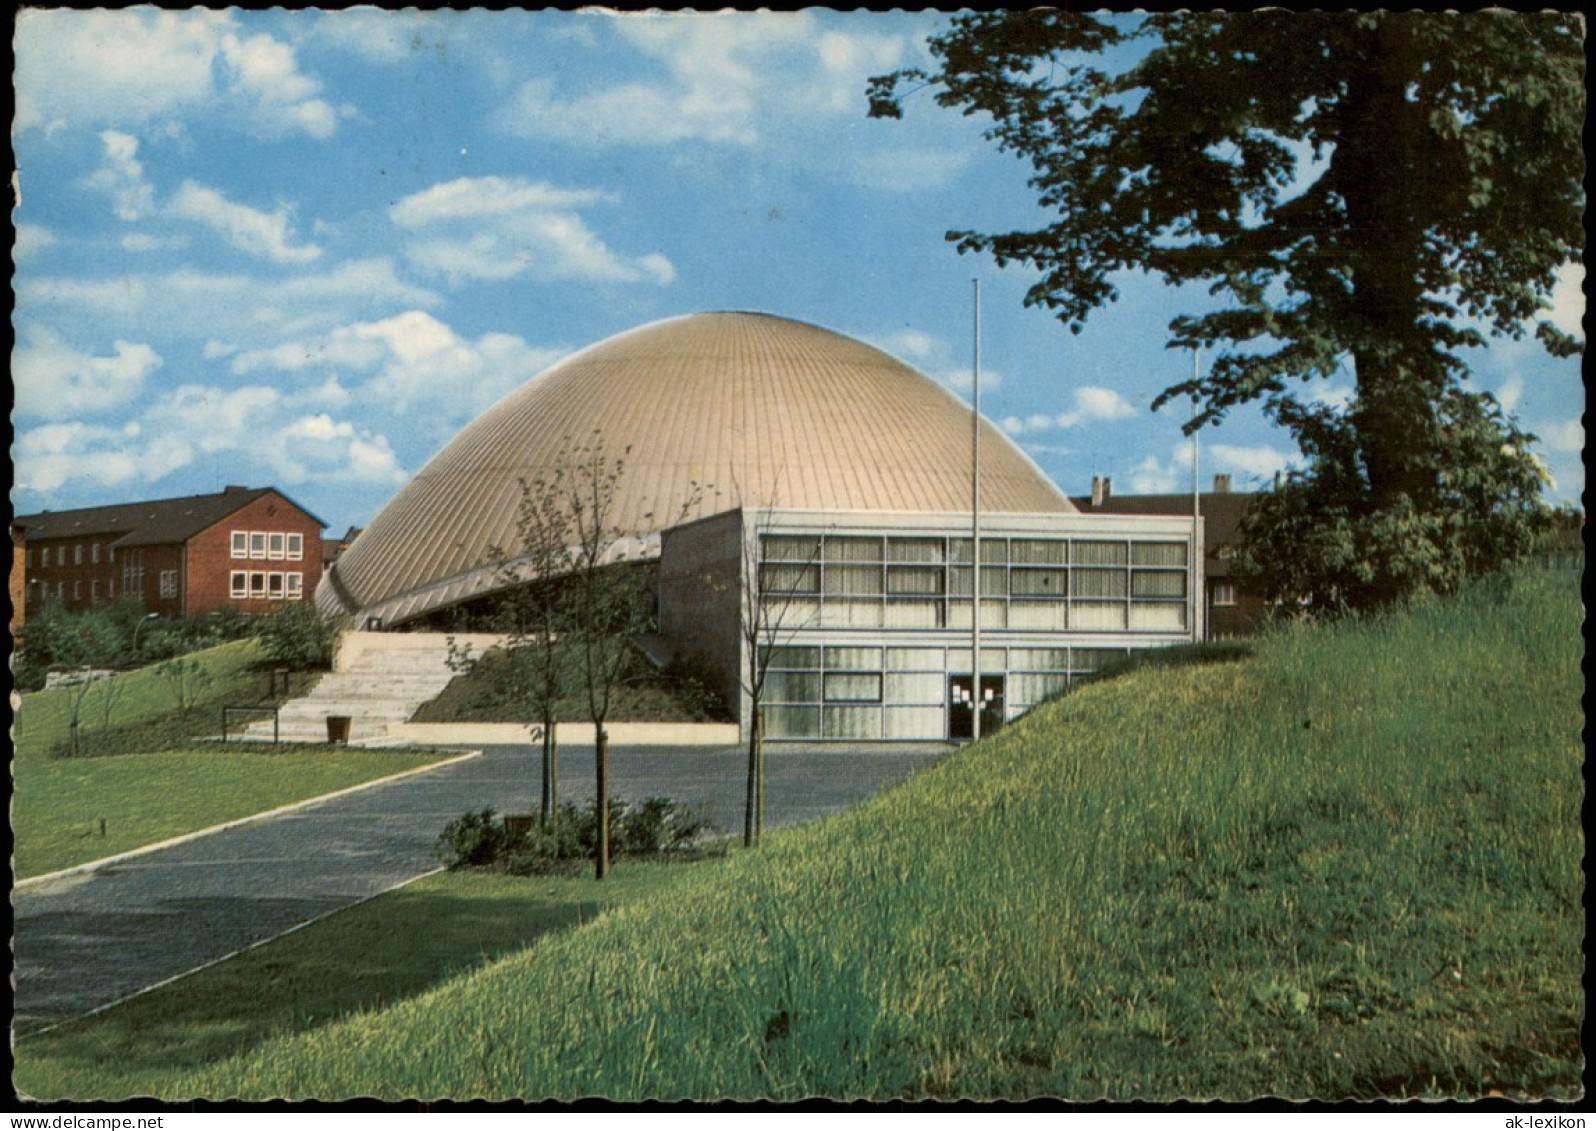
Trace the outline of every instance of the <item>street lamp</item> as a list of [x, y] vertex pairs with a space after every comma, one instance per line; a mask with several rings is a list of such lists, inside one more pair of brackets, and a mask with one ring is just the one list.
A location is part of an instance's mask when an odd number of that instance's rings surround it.
[[136, 660], [139, 655], [139, 638], [143, 628], [150, 620], [157, 619], [161, 614], [152, 612], [149, 613], [137, 623], [133, 637], [132, 648]]

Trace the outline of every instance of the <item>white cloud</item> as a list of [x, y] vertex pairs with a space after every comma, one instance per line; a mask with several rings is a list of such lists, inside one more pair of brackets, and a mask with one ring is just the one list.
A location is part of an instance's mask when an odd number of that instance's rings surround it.
[[138, 436], [121, 429], [71, 422], [46, 425], [18, 434], [14, 447], [14, 489], [47, 495], [69, 485], [118, 486], [135, 481], [150, 483], [192, 462], [193, 452], [180, 439], [163, 437], [144, 444], [129, 443]]
[[206, 10], [160, 11], [149, 7], [114, 10], [24, 9], [16, 19], [16, 129], [64, 125], [138, 126], [184, 115], [216, 115], [256, 134], [270, 137], [299, 131], [321, 139], [333, 134], [338, 115], [320, 96], [320, 82], [300, 72], [293, 48], [265, 34], [245, 34], [232, 13]]
[[811, 128], [817, 115], [862, 114], [865, 78], [896, 66], [909, 45], [906, 37], [823, 30], [810, 12], [756, 14], [745, 13], [687, 13], [636, 15], [614, 21], [614, 32], [645, 57], [632, 71], [645, 77], [599, 90], [563, 94], [551, 76], [541, 76], [526, 82], [500, 116], [500, 124], [511, 133], [535, 139], [553, 139], [586, 146], [607, 144], [664, 145], [690, 141], [750, 147], [776, 131]]
[[[240, 375], [266, 371], [290, 372], [331, 370], [368, 375], [353, 394], [386, 412], [403, 413], [425, 403], [449, 419], [467, 419], [566, 354], [564, 349], [534, 349], [517, 336], [490, 332], [474, 340], [461, 338], [449, 326], [423, 311], [412, 310], [388, 319], [351, 324], [312, 339], [288, 342], [265, 349], [238, 354], [231, 366]], [[334, 375], [314, 395], [336, 403], [340, 395], [349, 396]]]
[[1200, 453], [1204, 464], [1213, 464], [1216, 468], [1250, 477], [1257, 481], [1271, 479], [1277, 471], [1282, 471], [1297, 458], [1294, 454], [1266, 445], [1243, 447], [1220, 443], [1204, 444]]
[[163, 359], [148, 345], [117, 340], [113, 356], [94, 356], [68, 346], [53, 331], [41, 328], [28, 333], [28, 344], [17, 349], [12, 359], [16, 414], [20, 416], [57, 420], [86, 413], [97, 413], [129, 403], [139, 395], [149, 374], [160, 366]]
[[182, 234], [162, 237], [143, 232], [131, 232], [123, 235], [119, 242], [124, 250], [135, 253], [153, 252], [163, 250], [180, 250], [186, 248], [189, 243], [188, 237]]
[[408, 229], [417, 229], [440, 221], [500, 218], [530, 211], [558, 211], [600, 202], [614, 202], [616, 197], [598, 190], [562, 189], [545, 183], [491, 176], [476, 178], [460, 178], [405, 197], [389, 210], [395, 224]]
[[1564, 452], [1581, 452], [1585, 445], [1585, 431], [1581, 417], [1575, 417], [1558, 423], [1542, 432], [1543, 440], [1553, 451]]
[[389, 209], [392, 221], [415, 235], [405, 254], [417, 266], [457, 282], [464, 280], [501, 280], [525, 273], [541, 279], [610, 282], [652, 281], [662, 285], [672, 282], [676, 274], [669, 260], [656, 252], [632, 260], [613, 251], [588, 227], [575, 207], [615, 199], [596, 190], [566, 189], [518, 178], [488, 177], [450, 181], [404, 198]]
[[1003, 421], [1004, 429], [1014, 435], [1033, 434], [1054, 429], [1071, 429], [1087, 422], [1120, 420], [1135, 415], [1137, 411], [1133, 404], [1116, 391], [1098, 386], [1081, 386], [1072, 391], [1073, 407], [1057, 415], [1033, 414], [1024, 420], [1011, 416]]
[[14, 261], [21, 262], [30, 258], [43, 249], [55, 243], [56, 238], [52, 231], [42, 226], [28, 223], [20, 223], [15, 226], [13, 249]]
[[267, 213], [229, 201], [219, 192], [186, 180], [167, 206], [168, 212], [177, 217], [194, 221], [216, 232], [237, 249], [281, 263], [303, 263], [319, 258], [321, 250], [313, 245], [293, 246], [291, 242], [290, 213], [285, 206], [272, 213]]
[[[1244, 489], [1270, 480], [1276, 472], [1284, 469], [1297, 458], [1294, 454], [1266, 445], [1244, 447], [1204, 440], [1199, 451], [1199, 471], [1202, 477], [1202, 490], [1210, 490], [1213, 473], [1228, 473], [1242, 478], [1235, 488]], [[1129, 478], [1130, 492], [1141, 494], [1166, 494], [1191, 491], [1193, 444], [1189, 438], [1175, 445], [1167, 462], [1155, 456], [1146, 457], [1132, 469]]]
[[1148, 456], [1132, 470], [1130, 477], [1131, 492], [1138, 494], [1168, 494], [1176, 490], [1178, 471], [1174, 466], [1161, 463], [1156, 457]]
[[391, 64], [418, 57], [422, 52], [442, 50], [447, 45], [448, 25], [455, 13], [410, 10], [405, 12], [367, 8], [321, 12], [314, 26], [314, 40], [319, 47], [331, 47], [348, 52], [369, 63]]
[[133, 333], [136, 328], [158, 322], [169, 333], [242, 348], [327, 329], [365, 315], [399, 307], [431, 307], [442, 301], [436, 293], [399, 280], [391, 260], [378, 257], [344, 262], [332, 270], [282, 278], [185, 270], [164, 274], [132, 274], [106, 279], [23, 276], [17, 279], [18, 306], [27, 309], [61, 309], [74, 318], [93, 318], [109, 328], [106, 333]]
[[1577, 339], [1584, 339], [1583, 319], [1586, 304], [1583, 289], [1585, 270], [1581, 263], [1568, 263], [1558, 270], [1555, 283], [1546, 308], [1547, 320], [1556, 328]]
[[1515, 373], [1508, 378], [1497, 391], [1495, 395], [1498, 402], [1506, 413], [1512, 413], [1516, 411], [1522, 399], [1525, 389], [1523, 377]]
[[125, 221], [137, 221], [153, 211], [153, 188], [144, 178], [142, 165], [137, 158], [138, 140], [130, 135], [114, 130], [105, 130], [99, 135], [105, 153], [101, 165], [88, 179], [87, 184], [111, 197], [114, 215]]

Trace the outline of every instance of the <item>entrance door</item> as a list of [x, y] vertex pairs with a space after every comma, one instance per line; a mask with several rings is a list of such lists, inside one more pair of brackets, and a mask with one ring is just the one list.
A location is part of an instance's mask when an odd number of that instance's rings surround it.
[[[948, 732], [950, 740], [971, 740], [974, 736], [974, 713], [971, 690], [973, 685], [972, 677], [967, 674], [949, 676], [949, 689]], [[981, 731], [984, 736], [995, 732], [1004, 722], [1004, 675], [983, 675], [981, 679], [982, 695]]]

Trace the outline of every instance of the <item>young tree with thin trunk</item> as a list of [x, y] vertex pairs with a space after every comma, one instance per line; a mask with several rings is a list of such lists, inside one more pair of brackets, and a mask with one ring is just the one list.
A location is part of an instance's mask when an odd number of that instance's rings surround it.
[[[1585, 23], [1579, 14], [1552, 12], [1255, 12], [1098, 15], [1057, 8], [961, 15], [928, 43], [938, 69], [901, 71], [871, 80], [871, 115], [899, 118], [906, 91], [929, 84], [939, 104], [991, 117], [986, 136], [1033, 167], [1031, 183], [1050, 222], [1036, 231], [948, 233], [961, 252], [982, 252], [1039, 272], [1027, 296], [1078, 333], [1091, 310], [1115, 301], [1120, 273], [1140, 270], [1229, 299], [1220, 309], [1171, 321], [1171, 348], [1227, 346], [1205, 375], [1168, 387], [1154, 405], [1195, 397], [1202, 404], [1189, 433], [1252, 401], [1292, 433], [1310, 462], [1257, 507], [1248, 531], [1251, 565], [1277, 595], [1330, 611], [1388, 606], [1422, 590], [1448, 591], [1526, 551], [1545, 512], [1531, 441], [1489, 396], [1466, 390], [1464, 350], [1534, 334], [1555, 356], [1573, 356], [1583, 346], [1543, 318], [1558, 271], [1578, 262], [1584, 241]], [[1298, 385], [1350, 370], [1356, 394], [1344, 408], [1298, 392]]]
[[[519, 689], [534, 739], [541, 744], [539, 822], [546, 828], [559, 809], [559, 765], [557, 731], [558, 710], [567, 693], [564, 676], [569, 654], [566, 638], [571, 619], [565, 579], [575, 565], [574, 532], [567, 488], [571, 470], [563, 464], [533, 480], [521, 479], [516, 525], [517, 543], [513, 550], [493, 545], [488, 552], [502, 594], [499, 613], [505, 635], [502, 657]], [[467, 650], [451, 653], [454, 666], [465, 670], [476, 663]]]
[[[602, 881], [609, 874], [609, 737], [606, 726], [615, 694], [636, 662], [634, 637], [653, 628], [654, 612], [649, 575], [635, 566], [634, 533], [620, 527], [617, 507], [630, 447], [613, 457], [607, 453], [601, 433], [596, 431], [584, 445], [571, 449], [564, 486], [566, 512], [573, 537], [567, 609], [570, 616], [569, 633], [581, 657], [587, 711], [595, 730], [595, 876]], [[694, 483], [678, 515], [664, 526], [684, 520], [697, 504], [700, 486]]]
[[795, 626], [794, 600], [805, 591], [800, 574], [818, 568], [818, 551], [806, 560], [762, 565], [762, 544], [771, 527], [768, 508], [754, 513], [744, 509], [743, 514], [760, 514], [752, 530], [743, 532], [740, 626], [745, 663], [740, 679], [743, 692], [750, 705], [750, 719], [744, 837], [745, 848], [759, 844], [763, 826], [765, 765], [763, 703], [773, 650], [790, 637]]

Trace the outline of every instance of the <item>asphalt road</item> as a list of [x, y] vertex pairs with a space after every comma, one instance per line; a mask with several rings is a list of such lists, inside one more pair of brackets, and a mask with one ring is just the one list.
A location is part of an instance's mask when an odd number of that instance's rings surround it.
[[[432, 849], [444, 824], [465, 812], [490, 807], [500, 812], [535, 812], [539, 790], [537, 750], [523, 746], [486, 748], [482, 756], [148, 854], [100, 870], [14, 891], [14, 1035], [20, 1036], [105, 1006], [423, 875], [439, 866]], [[795, 824], [836, 812], [901, 780], [948, 753], [946, 745], [798, 748], [774, 743], [767, 748], [766, 828]], [[718, 827], [729, 834], [742, 830], [747, 753], [741, 748], [614, 748], [611, 755], [611, 795], [635, 802], [654, 795], [708, 807]], [[594, 795], [592, 748], [566, 748], [561, 755], [562, 799], [585, 801]]]

